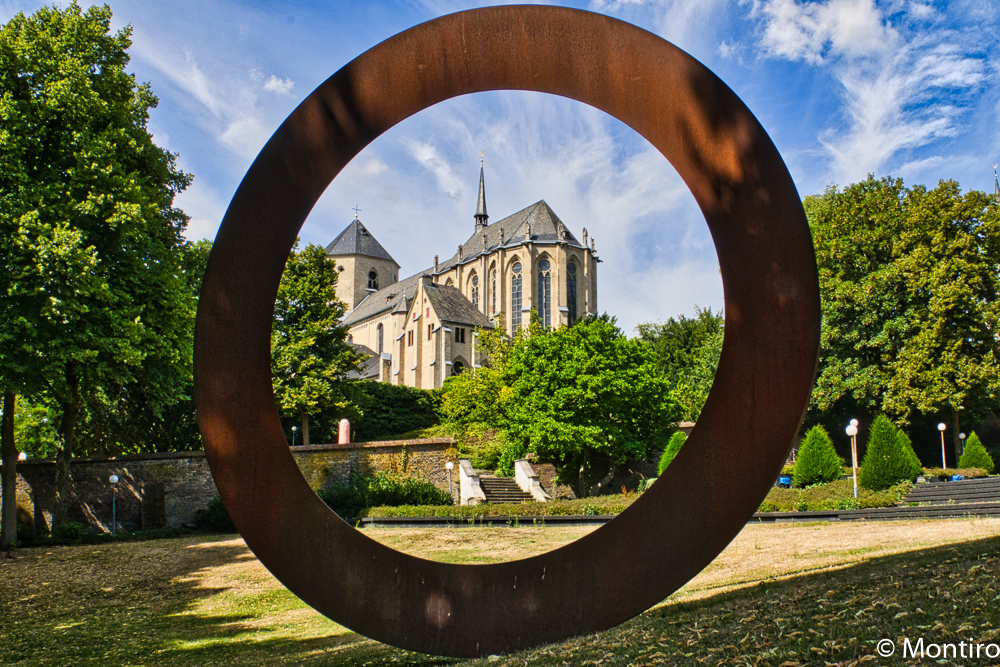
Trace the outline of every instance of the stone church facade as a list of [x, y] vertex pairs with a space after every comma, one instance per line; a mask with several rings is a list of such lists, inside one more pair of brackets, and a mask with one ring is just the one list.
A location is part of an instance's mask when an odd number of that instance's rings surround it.
[[583, 317], [597, 313], [597, 257], [594, 242], [583, 228], [580, 242], [543, 200], [490, 225], [488, 218], [482, 169], [474, 231], [453, 256], [441, 262], [436, 255], [432, 267], [399, 281], [400, 266], [357, 218], [326, 248], [327, 255], [336, 261], [339, 273], [337, 295], [349, 308], [344, 320], [352, 343], [370, 356], [362, 377], [427, 389], [440, 387], [446, 378], [489, 361], [479, 351], [475, 329], [501, 326], [508, 332], [527, 326], [532, 308], [546, 327], [566, 326]]

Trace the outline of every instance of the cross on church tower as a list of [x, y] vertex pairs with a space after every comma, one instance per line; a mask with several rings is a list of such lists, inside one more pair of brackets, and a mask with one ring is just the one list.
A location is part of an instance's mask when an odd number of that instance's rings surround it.
[[357, 220], [358, 216], [358, 215], [361, 210], [357, 205], [356, 205], [353, 210], [355, 211], [355, 216]]

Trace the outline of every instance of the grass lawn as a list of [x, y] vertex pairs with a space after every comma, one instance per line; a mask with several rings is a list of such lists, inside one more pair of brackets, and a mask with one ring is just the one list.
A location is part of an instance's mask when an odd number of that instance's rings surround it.
[[[903, 660], [877, 658], [873, 649], [880, 638], [923, 638], [928, 643], [968, 641], [1000, 644], [1000, 519], [938, 521], [749, 525], [715, 562], [665, 603], [608, 632], [576, 638], [513, 656], [469, 661], [444, 659], [402, 651], [367, 640], [318, 615], [281, 587], [236, 537], [225, 536], [18, 550], [14, 559], [0, 560], [0, 665], [441, 665], [635, 665], [650, 664], [798, 665], [905, 664]], [[469, 563], [521, 558], [562, 545], [588, 532], [590, 527], [500, 528], [369, 529], [367, 534], [396, 549], [436, 560]], [[955, 661], [975, 666], [999, 663], [985, 658]]]

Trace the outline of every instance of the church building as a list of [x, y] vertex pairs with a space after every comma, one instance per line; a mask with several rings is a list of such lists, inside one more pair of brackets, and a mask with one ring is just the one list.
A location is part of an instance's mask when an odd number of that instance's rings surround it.
[[399, 281], [400, 266], [357, 218], [325, 248], [327, 255], [336, 261], [339, 273], [337, 295], [349, 308], [345, 319], [350, 341], [371, 355], [363, 376], [375, 380], [428, 389], [440, 387], [446, 378], [488, 362], [477, 346], [476, 328], [502, 327], [508, 332], [527, 326], [532, 308], [546, 327], [568, 326], [579, 318], [597, 313], [597, 256], [593, 240], [583, 228], [581, 243], [543, 200], [490, 225], [488, 218], [482, 168], [473, 234], [446, 261], [435, 255], [432, 267]]

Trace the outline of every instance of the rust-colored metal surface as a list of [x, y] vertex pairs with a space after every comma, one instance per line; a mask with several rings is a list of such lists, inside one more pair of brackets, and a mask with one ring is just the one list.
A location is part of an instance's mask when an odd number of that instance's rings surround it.
[[[614, 626], [658, 603], [709, 564], [747, 522], [778, 474], [804, 413], [815, 371], [819, 334], [819, 295], [812, 243], [799, 197], [779, 154], [758, 122], [732, 91], [697, 61], [653, 34], [606, 16], [558, 7], [503, 6], [452, 14], [417, 26], [374, 47], [333, 75], [302, 103], [269, 140], [235, 194], [216, 239], [201, 292], [195, 348], [196, 400], [207, 454], [221, 497], [250, 548], [286, 587], [328, 617], [368, 637], [411, 650], [453, 657], [510, 652]], [[498, 89], [522, 89], [562, 95], [596, 107], [627, 123], [660, 150], [685, 180], [703, 211], [716, 244], [725, 292], [726, 336], [715, 382], [694, 432], [663, 477], [621, 516], [581, 540], [535, 558], [492, 565], [453, 565], [423, 560], [388, 549], [343, 522], [317, 498], [298, 470], [281, 431], [271, 387], [269, 344], [274, 300], [287, 255], [308, 212], [337, 173], [373, 139], [408, 116], [455, 95]]]

